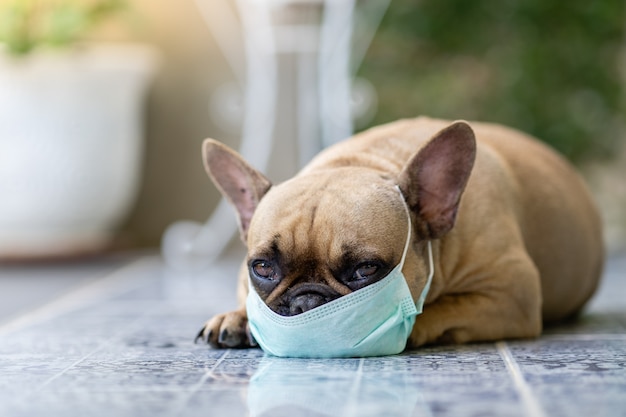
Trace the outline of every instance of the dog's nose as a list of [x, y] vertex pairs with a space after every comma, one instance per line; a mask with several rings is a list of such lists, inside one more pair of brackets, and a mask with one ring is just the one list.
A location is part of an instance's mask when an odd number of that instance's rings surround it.
[[318, 293], [306, 293], [297, 296], [291, 301], [290, 306], [290, 315], [297, 315], [303, 313], [319, 306], [327, 302], [327, 298]]
[[290, 289], [286, 292], [282, 299], [284, 308], [284, 313], [278, 313], [285, 315], [294, 316], [305, 312], [320, 306], [341, 296], [339, 293], [327, 285], [318, 283], [301, 283]]

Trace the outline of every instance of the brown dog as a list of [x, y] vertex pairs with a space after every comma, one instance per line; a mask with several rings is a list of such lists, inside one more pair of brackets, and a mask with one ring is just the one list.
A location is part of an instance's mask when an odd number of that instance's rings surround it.
[[563, 158], [529, 136], [499, 125], [416, 118], [376, 127], [325, 150], [291, 180], [275, 186], [232, 151], [214, 140], [206, 140], [203, 147], [206, 169], [219, 190], [237, 208], [241, 235], [248, 248], [248, 258], [242, 268], [239, 280], [240, 309], [210, 319], [198, 336], [216, 347], [245, 347], [255, 344], [247, 331], [246, 301], [248, 277], [267, 306], [281, 315], [298, 314], [377, 281], [384, 277], [400, 260], [406, 235], [406, 213], [394, 186], [398, 185], [411, 212], [413, 237], [403, 270], [414, 299], [422, 292], [427, 274], [426, 241], [432, 241], [435, 264], [434, 278], [422, 314], [418, 316], [408, 342], [409, 348], [432, 343], [458, 343], [539, 336], [543, 322], [560, 321], [578, 313], [597, 287], [604, 259], [600, 219], [583, 181]]

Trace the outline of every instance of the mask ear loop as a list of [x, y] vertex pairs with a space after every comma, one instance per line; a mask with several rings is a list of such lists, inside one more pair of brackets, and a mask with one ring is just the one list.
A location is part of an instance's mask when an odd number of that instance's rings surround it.
[[434, 265], [432, 249], [432, 244], [430, 240], [427, 243], [428, 252], [429, 268], [429, 273], [426, 284], [418, 300], [417, 304], [418, 310], [418, 314], [422, 313], [424, 303], [430, 289], [431, 284], [434, 274]]
[[411, 239], [412, 228], [412, 224], [409, 210], [399, 186], [397, 184], [395, 187], [400, 195], [404, 209], [407, 216], [408, 222], [408, 228], [407, 235], [403, 252], [400, 263], [400, 270], [403, 267], [410, 243]]
[[[432, 248], [432, 243], [429, 239], [427, 243], [428, 256], [429, 270], [429, 274], [427, 278], [426, 284], [416, 304], [419, 315], [422, 311], [424, 302], [430, 289], [431, 284], [434, 274], [434, 264]], [[412, 224], [409, 210], [403, 195], [398, 185], [395, 186], [400, 195], [408, 220], [408, 227], [407, 238], [400, 264], [400, 270], [403, 267], [410, 243], [411, 238]]]

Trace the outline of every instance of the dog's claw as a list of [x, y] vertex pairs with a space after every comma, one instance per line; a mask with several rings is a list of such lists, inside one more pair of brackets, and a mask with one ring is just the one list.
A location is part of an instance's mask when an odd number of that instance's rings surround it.
[[250, 347], [257, 347], [258, 345], [258, 344], [251, 332], [250, 329], [249, 325], [246, 325], [246, 334], [248, 341]]
[[201, 339], [204, 341], [204, 337], [205, 327], [203, 327], [199, 332], [195, 338], [194, 340], [194, 344], [197, 344], [198, 340]]
[[238, 332], [233, 332], [226, 328], [222, 330], [219, 334], [217, 341], [212, 341], [214, 332], [213, 329], [207, 330], [206, 326], [199, 331], [194, 340], [195, 345], [200, 340], [216, 348], [225, 347], [233, 348], [252, 347], [257, 347], [258, 344], [252, 334], [248, 325], [245, 326], [245, 339], [243, 334]]
[[225, 344], [228, 340], [230, 335], [228, 329], [223, 329], [219, 334], [218, 339], [218, 343], [221, 344]]
[[218, 339], [218, 345], [225, 346], [230, 348], [243, 347], [244, 343], [242, 339], [242, 334], [238, 332], [232, 332], [227, 329], [223, 329], [220, 333]]

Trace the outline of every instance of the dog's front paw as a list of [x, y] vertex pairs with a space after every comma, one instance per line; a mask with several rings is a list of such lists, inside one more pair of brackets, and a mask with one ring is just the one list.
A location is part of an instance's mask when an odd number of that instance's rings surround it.
[[235, 311], [218, 315], [207, 321], [196, 337], [195, 341], [202, 340], [215, 348], [246, 348], [258, 346], [249, 329], [247, 317], [245, 310], [237, 310]]

